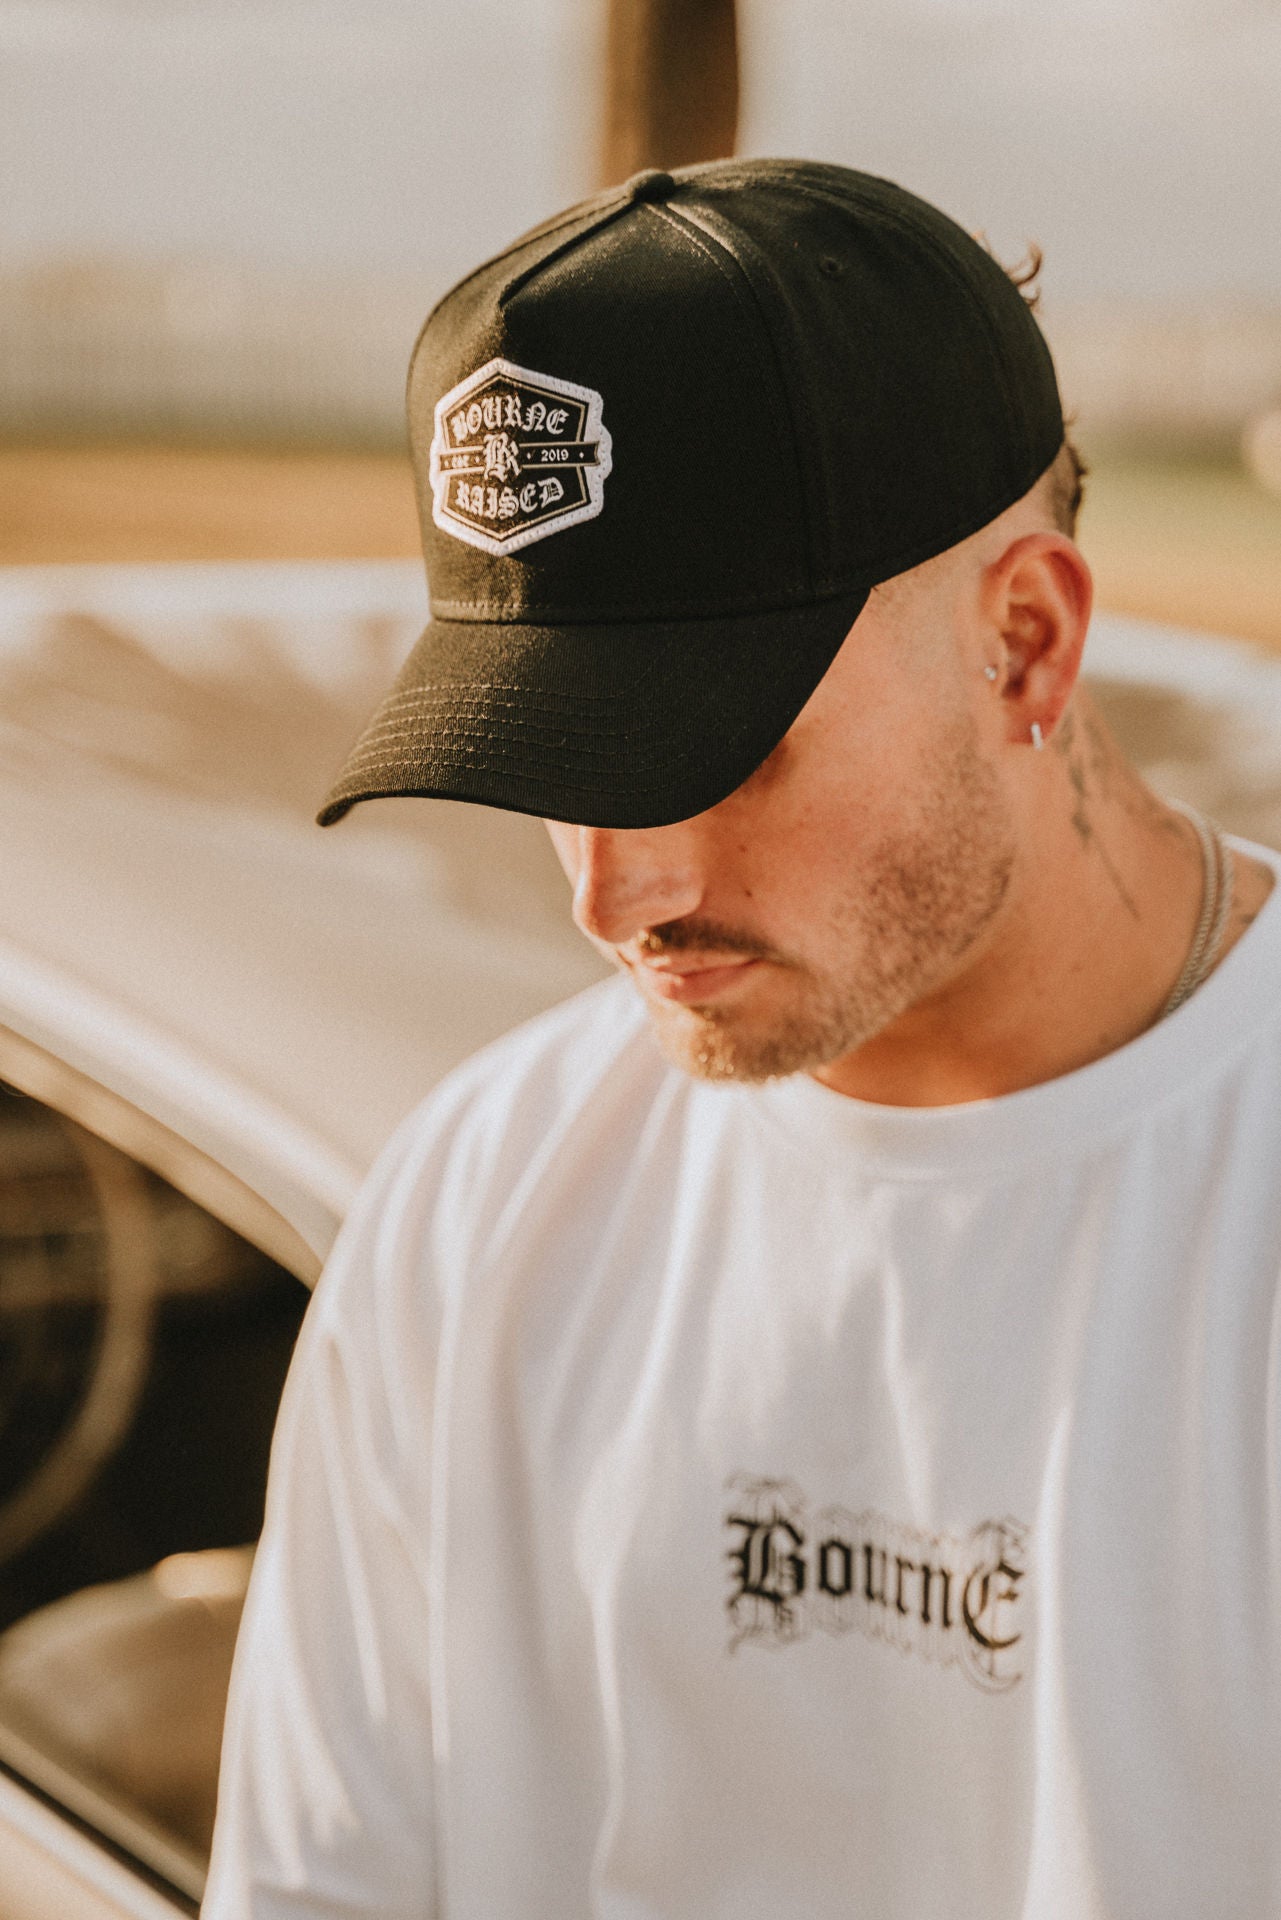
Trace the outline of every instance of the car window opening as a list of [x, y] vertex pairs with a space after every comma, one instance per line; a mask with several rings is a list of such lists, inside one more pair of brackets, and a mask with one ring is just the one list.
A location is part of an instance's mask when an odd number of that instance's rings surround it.
[[221, 1726], [234, 1639], [262, 1511], [271, 1428], [308, 1292], [293, 1275], [158, 1175], [49, 1107], [0, 1083], [0, 1761], [185, 1893], [199, 1897], [212, 1827]]

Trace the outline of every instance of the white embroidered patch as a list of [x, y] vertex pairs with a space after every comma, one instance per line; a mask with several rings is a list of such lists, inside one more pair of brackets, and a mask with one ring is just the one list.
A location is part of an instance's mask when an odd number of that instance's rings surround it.
[[596, 390], [523, 368], [498, 357], [447, 392], [437, 404], [430, 460], [434, 523], [446, 533], [490, 554], [507, 554], [601, 513], [605, 480], [611, 470], [611, 439], [602, 422], [602, 397]]

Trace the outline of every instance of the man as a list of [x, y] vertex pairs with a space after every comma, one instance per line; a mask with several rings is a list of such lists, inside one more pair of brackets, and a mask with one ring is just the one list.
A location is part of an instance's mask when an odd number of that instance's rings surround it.
[[1091, 581], [1070, 533], [1078, 477], [1046, 348], [1020, 294], [974, 241], [898, 188], [830, 166], [749, 161], [638, 181], [562, 216], [462, 283], [427, 322], [408, 390], [435, 619], [329, 798], [326, 820], [376, 793], [438, 793], [542, 814], [573, 886], [577, 924], [625, 973], [479, 1056], [400, 1130], [353, 1215], [311, 1312], [287, 1395], [233, 1700], [208, 1915], [641, 1920], [975, 1916], [1156, 1920], [1278, 1911], [1281, 1587], [1276, 1323], [1281, 1242], [1281, 916], [1270, 902], [1275, 861], [1158, 802], [1123, 761], [1078, 681]]

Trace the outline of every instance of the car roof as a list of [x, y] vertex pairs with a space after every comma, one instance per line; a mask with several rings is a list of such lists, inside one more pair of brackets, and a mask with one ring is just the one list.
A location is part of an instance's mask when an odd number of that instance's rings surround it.
[[396, 1123], [448, 1069], [489, 1039], [600, 976], [601, 964], [569, 925], [564, 886], [537, 823], [434, 802], [379, 803], [326, 834], [310, 818], [341, 756], [424, 620], [421, 569], [390, 566], [28, 568], [0, 576], [0, 992], [0, 1074], [118, 1140], [255, 1231], [254, 1195], [286, 1225], [274, 1248], [305, 1269], [324, 1253], [362, 1175]]
[[[404, 1114], [456, 1063], [497, 1034], [599, 977], [603, 965], [569, 925], [565, 887], [537, 823], [484, 809], [405, 799], [368, 804], [328, 834], [311, 817], [345, 751], [426, 618], [426, 589], [417, 564], [387, 563], [13, 568], [0, 577], [0, 1075], [135, 1152], [305, 1276], [313, 1274], [375, 1153]], [[1281, 665], [1245, 646], [1100, 614], [1089, 639], [1088, 666], [1126, 745], [1164, 788], [1256, 838], [1281, 842]]]

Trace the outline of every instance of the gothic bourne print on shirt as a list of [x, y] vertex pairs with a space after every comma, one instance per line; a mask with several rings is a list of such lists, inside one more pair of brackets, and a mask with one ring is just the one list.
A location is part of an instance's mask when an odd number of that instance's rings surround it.
[[730, 1652], [750, 1641], [780, 1648], [806, 1637], [814, 1628], [839, 1637], [852, 1631], [943, 1667], [956, 1666], [986, 1692], [1006, 1691], [1021, 1679], [1022, 1602], [1027, 1568], [1028, 1527], [1009, 1518], [981, 1522], [966, 1537], [928, 1534], [867, 1509], [855, 1514], [838, 1505], [811, 1512], [806, 1495], [792, 1481], [739, 1474], [727, 1483]]

